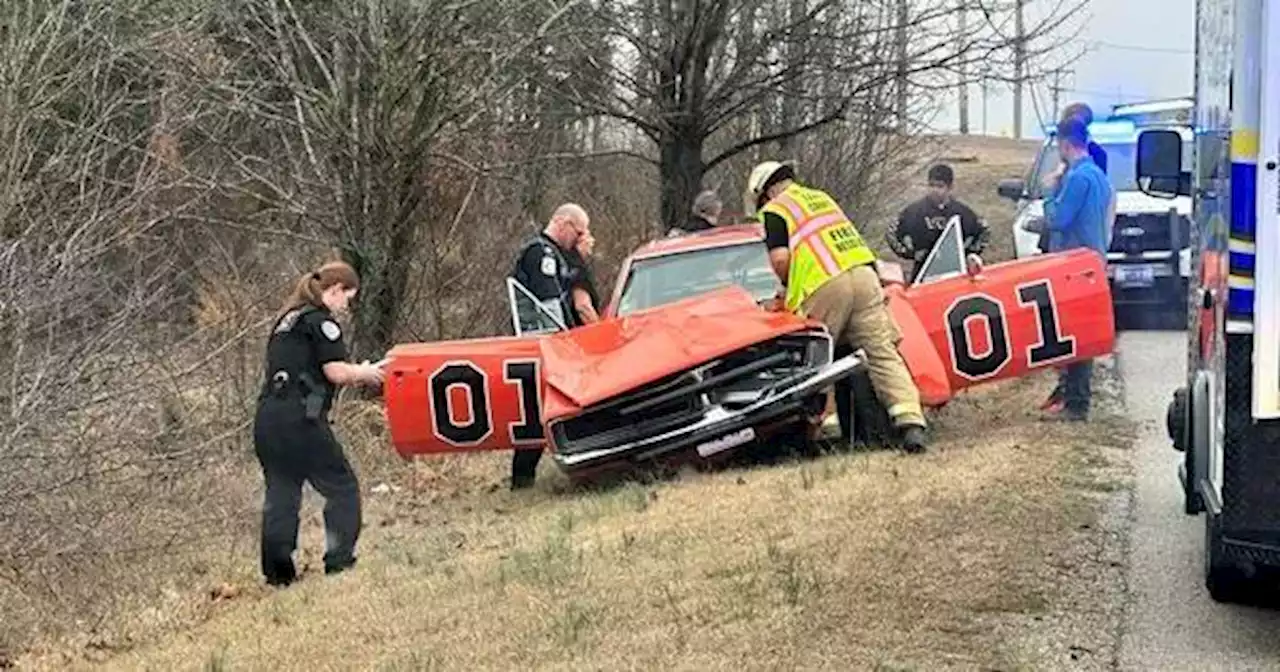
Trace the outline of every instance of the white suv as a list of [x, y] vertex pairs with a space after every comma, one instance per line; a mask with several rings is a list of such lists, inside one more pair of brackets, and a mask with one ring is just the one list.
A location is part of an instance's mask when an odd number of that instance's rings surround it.
[[[1185, 328], [1187, 287], [1190, 274], [1190, 246], [1192, 230], [1192, 201], [1190, 197], [1161, 198], [1145, 194], [1139, 189], [1135, 175], [1138, 132], [1154, 126], [1139, 126], [1129, 120], [1122, 119], [1096, 122], [1090, 125], [1090, 137], [1107, 153], [1107, 176], [1116, 193], [1116, 219], [1110, 234], [1107, 271], [1119, 325], [1153, 308], [1167, 315], [1172, 324]], [[1016, 258], [1039, 254], [1038, 244], [1044, 215], [1041, 182], [1060, 162], [1056, 139], [1051, 128], [1046, 130], [1046, 138], [1024, 179], [1005, 179], [998, 185], [998, 194], [1018, 204], [1012, 227]], [[1184, 161], [1190, 161], [1194, 134], [1190, 127], [1183, 125], [1157, 125], [1179, 131], [1184, 140]]]

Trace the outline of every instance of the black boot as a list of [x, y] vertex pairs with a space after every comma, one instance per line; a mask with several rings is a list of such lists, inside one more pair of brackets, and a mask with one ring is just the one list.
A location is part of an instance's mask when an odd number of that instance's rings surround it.
[[925, 432], [923, 428], [916, 426], [909, 426], [903, 429], [902, 438], [903, 447], [906, 452], [916, 454], [927, 452], [927, 440]]
[[326, 563], [324, 570], [325, 575], [329, 575], [336, 574], [352, 568], [356, 565], [358, 559], [353, 557], [348, 560], [334, 563]]
[[266, 560], [263, 567], [264, 575], [267, 584], [276, 587], [286, 587], [292, 584], [297, 578], [296, 567], [290, 558], [283, 559], [278, 559]]

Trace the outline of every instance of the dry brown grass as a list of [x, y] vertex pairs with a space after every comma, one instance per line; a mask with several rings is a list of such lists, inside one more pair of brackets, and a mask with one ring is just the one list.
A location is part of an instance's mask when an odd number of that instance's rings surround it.
[[[506, 453], [432, 460], [401, 470], [391, 494], [369, 495], [361, 564], [353, 574], [327, 578], [317, 572], [321, 532], [313, 501], [303, 538], [312, 572], [298, 586], [279, 592], [257, 587], [248, 550], [240, 572], [226, 578], [241, 591], [231, 601], [200, 595], [208, 621], [192, 630], [106, 659], [108, 669], [869, 669], [1014, 669], [1033, 664], [1006, 639], [1010, 622], [1042, 615], [1059, 596], [1052, 559], [1095, 514], [1093, 492], [1114, 487], [1096, 473], [1099, 446], [1124, 444], [1127, 424], [1106, 412], [1089, 427], [1046, 426], [1037, 422], [1027, 404], [1047, 391], [1048, 377], [997, 385], [968, 394], [934, 418], [940, 442], [932, 455], [916, 458], [873, 452], [591, 492], [570, 491], [554, 476], [529, 493], [513, 494], [494, 487], [508, 468]], [[63, 666], [68, 659], [46, 658], [44, 664]]]

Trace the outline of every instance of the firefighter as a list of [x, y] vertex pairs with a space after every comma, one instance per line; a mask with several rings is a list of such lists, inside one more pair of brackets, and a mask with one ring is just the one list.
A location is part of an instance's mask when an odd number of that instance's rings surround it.
[[[896, 346], [902, 338], [887, 309], [886, 301], [875, 266], [876, 256], [833, 198], [826, 193], [797, 184], [792, 166], [769, 160], [756, 166], [748, 176], [748, 204], [764, 225], [770, 260], [784, 287], [779, 299], [786, 310], [824, 322], [834, 339], [837, 357], [859, 348], [865, 349], [871, 382], [901, 435], [903, 447], [909, 452], [917, 453], [926, 450], [925, 421], [916, 386]], [[848, 380], [837, 383], [835, 393], [842, 438], [851, 440], [852, 389]]]
[[302, 483], [309, 482], [325, 499], [326, 550], [323, 558], [326, 575], [342, 571], [356, 564], [355, 547], [362, 527], [359, 482], [330, 427], [328, 416], [336, 388], [342, 385], [382, 385], [383, 372], [377, 365], [348, 363], [342, 331], [334, 314], [345, 314], [360, 285], [358, 277], [351, 265], [334, 261], [301, 277], [278, 317], [267, 344], [264, 383], [259, 395], [253, 429], [255, 451], [266, 482], [261, 534], [261, 569], [268, 585], [287, 586], [298, 578], [292, 557], [297, 541]]
[[[590, 278], [584, 258], [590, 255], [594, 244], [589, 228], [589, 218], [585, 210], [577, 204], [568, 203], [558, 207], [544, 229], [525, 243], [519, 251], [511, 276], [554, 312], [562, 317], [566, 327], [580, 326], [599, 319], [589, 286]], [[512, 460], [511, 490], [517, 490], [532, 487], [542, 452], [541, 448], [515, 449]], [[578, 259], [572, 259], [574, 251]]]
[[966, 253], [981, 255], [989, 239], [989, 230], [986, 223], [968, 206], [953, 196], [954, 172], [948, 164], [937, 164], [930, 168], [927, 175], [928, 193], [922, 198], [908, 205], [900, 212], [897, 222], [886, 234], [885, 239], [890, 248], [903, 259], [913, 260], [910, 281], [914, 282], [918, 276], [925, 258], [953, 217], [959, 217]]

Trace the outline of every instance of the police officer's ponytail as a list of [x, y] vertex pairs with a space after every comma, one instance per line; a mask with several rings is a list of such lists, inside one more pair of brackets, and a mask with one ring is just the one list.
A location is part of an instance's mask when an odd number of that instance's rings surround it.
[[305, 273], [300, 277], [282, 309], [281, 314], [309, 304], [321, 308], [325, 307], [320, 297], [325, 290], [334, 285], [341, 285], [347, 289], [359, 289], [360, 281], [353, 267], [345, 262], [335, 261], [324, 264], [318, 269]]

